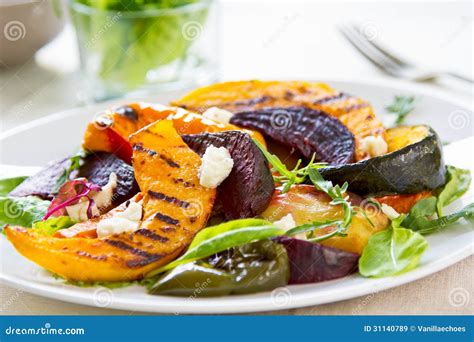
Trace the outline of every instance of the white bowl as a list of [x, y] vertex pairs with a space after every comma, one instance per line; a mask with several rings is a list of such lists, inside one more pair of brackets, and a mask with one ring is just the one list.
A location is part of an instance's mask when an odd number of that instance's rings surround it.
[[[7, 67], [24, 63], [30, 59], [35, 53], [39, 49], [54, 38], [62, 29], [64, 25], [66, 12], [62, 6], [61, 0], [0, 0], [0, 66]], [[53, 6], [56, 1], [59, 11]]]

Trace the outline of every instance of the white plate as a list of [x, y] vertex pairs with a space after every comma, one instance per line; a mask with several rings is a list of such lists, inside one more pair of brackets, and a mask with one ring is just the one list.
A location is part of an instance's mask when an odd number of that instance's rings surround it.
[[[286, 309], [333, 302], [360, 296], [390, 288], [416, 280], [445, 268], [465, 258], [473, 253], [474, 230], [467, 223], [460, 223], [443, 232], [426, 237], [431, 245], [418, 268], [401, 276], [378, 279], [366, 279], [356, 274], [349, 277], [317, 284], [289, 286], [269, 292], [250, 295], [201, 299], [158, 296], [147, 295], [143, 288], [136, 286], [112, 290], [101, 288], [83, 288], [66, 285], [50, 276], [43, 270], [19, 255], [2, 235], [0, 239], [1, 261], [0, 280], [25, 291], [47, 297], [81, 304], [137, 311], [172, 313], [236, 313]], [[415, 112], [408, 119], [408, 123], [426, 123], [431, 125], [446, 142], [469, 138], [446, 146], [445, 155], [447, 163], [460, 167], [469, 168], [474, 174], [474, 164], [472, 154], [474, 143], [472, 136], [472, 112], [465, 104], [453, 102], [441, 95], [428, 91], [423, 87], [402, 83], [383, 84], [339, 81], [329, 83], [334, 87], [370, 100], [379, 114], [384, 112], [383, 108], [396, 94], [416, 94], [419, 98]], [[87, 121], [107, 105], [102, 104], [83, 108], [73, 109], [44, 118], [8, 132], [0, 136], [1, 152], [0, 164], [31, 166], [43, 165], [50, 160], [67, 155], [78, 147]], [[461, 199], [447, 209], [456, 210], [473, 201], [473, 188]], [[164, 103], [177, 97], [177, 93], [160, 96], [156, 100]], [[3, 168], [11, 173], [19, 169]]]

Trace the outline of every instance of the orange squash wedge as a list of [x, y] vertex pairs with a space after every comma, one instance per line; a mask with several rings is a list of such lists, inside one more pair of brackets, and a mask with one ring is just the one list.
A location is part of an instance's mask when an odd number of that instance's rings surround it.
[[126, 162], [130, 163], [132, 154], [132, 150], [129, 140], [129, 136], [143, 127], [152, 123], [158, 120], [170, 119], [180, 134], [193, 134], [207, 132], [216, 132], [234, 130], [241, 130], [246, 132], [264, 144], [266, 144], [261, 134], [255, 131], [240, 128], [234, 125], [219, 123], [183, 109], [179, 108], [141, 102], [129, 104], [107, 112], [96, 117], [93, 121], [88, 124], [83, 140], [83, 148], [90, 151], [101, 151], [113, 153]]
[[376, 117], [373, 109], [368, 102], [362, 99], [348, 95], [331, 88], [327, 84], [297, 81], [282, 82], [278, 81], [252, 81], [226, 82], [212, 85], [194, 90], [180, 99], [172, 102], [173, 105], [192, 111], [201, 113], [211, 107], [217, 107], [234, 112], [245, 111], [267, 107], [281, 107], [302, 106], [323, 111], [338, 118], [354, 135], [356, 139], [356, 160], [366, 159], [368, 155], [360, 143], [360, 139], [367, 136], [384, 136], [385, 131], [381, 121]]
[[8, 239], [22, 255], [48, 270], [70, 280], [87, 281], [119, 281], [139, 279], [152, 270], [168, 263], [180, 255], [198, 231], [204, 227], [211, 213], [216, 194], [216, 190], [202, 187], [199, 183], [198, 175], [201, 159], [182, 140], [169, 120], [163, 120], [152, 124], [133, 134], [130, 140], [134, 148], [133, 157], [136, 178], [143, 195], [143, 220], [139, 230], [132, 233], [123, 233], [100, 238], [60, 238], [41, 234], [33, 230], [20, 227], [6, 227], [5, 231]]

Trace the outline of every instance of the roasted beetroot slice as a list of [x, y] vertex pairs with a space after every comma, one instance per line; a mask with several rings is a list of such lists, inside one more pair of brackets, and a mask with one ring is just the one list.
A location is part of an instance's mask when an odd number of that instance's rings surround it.
[[289, 258], [291, 271], [289, 284], [298, 284], [315, 283], [340, 278], [353, 273], [357, 270], [359, 255], [334, 248], [325, 246], [319, 244], [297, 239], [286, 237], [278, 237], [274, 240], [283, 245], [286, 249]]
[[291, 107], [289, 108], [265, 108], [257, 110], [236, 113], [231, 119], [231, 123], [241, 127], [254, 129], [289, 147], [299, 150], [305, 158], [310, 159], [314, 153], [318, 162], [326, 162], [332, 165], [340, 165], [354, 162], [355, 146], [354, 138], [351, 132], [336, 118], [317, 110], [301, 107]]
[[110, 174], [113, 172], [117, 175], [117, 187], [114, 194], [112, 204], [115, 207], [127, 200], [139, 192], [139, 187], [135, 180], [133, 167], [129, 165], [111, 153], [101, 152], [88, 154], [83, 160], [83, 163], [79, 170], [78, 177], [85, 177], [90, 182], [100, 186], [104, 186], [108, 183]]
[[242, 218], [253, 217], [264, 211], [267, 207], [271, 198], [275, 188], [273, 178], [270, 171], [268, 163], [258, 148], [253, 142], [250, 136], [246, 133], [238, 131], [226, 131], [218, 133], [205, 133], [193, 135], [183, 135], [182, 138], [195, 152], [201, 156], [205, 153], [207, 147], [211, 146], [227, 148], [234, 161], [234, 166], [229, 176], [218, 188], [217, 204], [221, 206], [227, 220]]
[[65, 158], [60, 160], [59, 160], [52, 163], [35, 174], [29, 177], [9, 193], [10, 196], [15, 197], [23, 197], [32, 195], [40, 197], [43, 199], [51, 200], [54, 196], [57, 189], [56, 185], [63, 174], [70, 164], [70, 158]]

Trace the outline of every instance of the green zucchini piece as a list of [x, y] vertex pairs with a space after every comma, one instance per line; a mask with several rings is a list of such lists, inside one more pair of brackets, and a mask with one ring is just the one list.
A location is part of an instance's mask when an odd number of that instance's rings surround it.
[[412, 194], [427, 190], [433, 190], [446, 183], [446, 169], [443, 158], [442, 144], [437, 134], [431, 127], [423, 125], [416, 126], [400, 126], [386, 131], [386, 139], [388, 146], [388, 154], [372, 158], [355, 163], [337, 166], [330, 166], [320, 170], [323, 177], [337, 184], [349, 183], [349, 190], [363, 196], [377, 196], [393, 194]]

